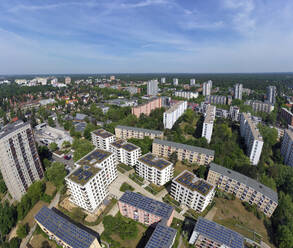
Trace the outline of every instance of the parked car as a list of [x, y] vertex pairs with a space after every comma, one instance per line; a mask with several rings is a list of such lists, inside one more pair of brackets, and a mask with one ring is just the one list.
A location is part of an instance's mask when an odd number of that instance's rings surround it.
[[64, 159], [69, 160], [71, 159], [71, 155], [66, 155], [65, 154]]

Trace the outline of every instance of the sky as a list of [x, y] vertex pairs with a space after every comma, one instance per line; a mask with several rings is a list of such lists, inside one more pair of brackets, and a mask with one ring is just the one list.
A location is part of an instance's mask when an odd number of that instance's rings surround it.
[[0, 0], [0, 74], [97, 73], [198, 73], [255, 72], [293, 72], [293, 0], [287, 0]]

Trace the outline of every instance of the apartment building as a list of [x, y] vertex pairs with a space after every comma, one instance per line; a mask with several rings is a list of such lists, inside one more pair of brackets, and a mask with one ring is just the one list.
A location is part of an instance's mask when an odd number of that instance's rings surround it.
[[207, 248], [245, 248], [244, 241], [244, 237], [240, 234], [214, 222], [204, 218], [200, 217], [197, 220], [197, 221], [191, 236], [188, 243], [194, 245], [194, 247]]
[[67, 76], [66, 78], [65, 76], [65, 84], [70, 84], [71, 82], [71, 77]]
[[287, 109], [285, 108], [281, 108], [280, 114], [281, 118], [287, 122], [287, 124], [293, 126], [293, 113]]
[[4, 180], [10, 194], [15, 200], [20, 201], [22, 196], [25, 194], [30, 185], [34, 182], [43, 178], [44, 173], [39, 156], [37, 151], [33, 132], [30, 124], [21, 121], [17, 121], [3, 127], [0, 131], [0, 169]]
[[178, 78], [173, 78], [173, 84], [174, 86], [178, 86], [178, 81], [179, 83]]
[[253, 111], [258, 112], [264, 112], [269, 113], [273, 111], [274, 110], [274, 106], [271, 103], [265, 102], [254, 100], [248, 100], [243, 104], [251, 106], [253, 110]]
[[143, 104], [133, 107], [132, 108], [132, 114], [139, 118], [141, 114], [144, 114], [148, 116], [151, 112], [151, 111], [162, 107], [162, 101], [160, 97], [156, 97]]
[[205, 102], [209, 103], [210, 104], [218, 104], [222, 105], [231, 104], [231, 100], [232, 100], [230, 96], [229, 101], [229, 103], [226, 96], [216, 95], [207, 95], [205, 98]]
[[172, 180], [171, 191], [170, 193], [173, 198], [180, 203], [201, 213], [212, 201], [214, 197], [215, 193], [215, 186], [209, 183], [204, 180], [197, 177], [191, 172], [185, 169], [182, 173]]
[[169, 109], [168, 110], [164, 112], [163, 117], [164, 128], [167, 129], [171, 129], [175, 123], [184, 113], [187, 108], [187, 102], [185, 101], [179, 101]]
[[83, 229], [79, 226], [77, 226], [71, 222], [66, 218], [65, 218], [56, 211], [52, 210], [45, 206], [44, 205], [36, 215], [34, 219], [41, 229], [48, 235], [49, 239], [55, 240], [57, 243], [63, 247], [70, 248], [102, 248], [98, 241], [96, 237], [91, 234]]
[[255, 123], [252, 121], [251, 116], [249, 113], [242, 113], [240, 116], [240, 133], [243, 138], [244, 136], [246, 147], [246, 153], [250, 160], [250, 161], [253, 165], [257, 165], [259, 161], [261, 155], [263, 144], [263, 139]]
[[198, 98], [198, 92], [182, 91], [177, 91], [173, 94], [177, 97], [180, 97], [185, 98], [189, 100], [190, 99]]
[[146, 225], [151, 225], [158, 222], [162, 220], [166, 223], [166, 226], [170, 226], [172, 222], [174, 215], [174, 208], [166, 203], [158, 201], [142, 195], [134, 192], [126, 191], [118, 201], [118, 205], [120, 213], [124, 216], [132, 219]]
[[96, 148], [100, 149], [109, 150], [110, 148], [110, 144], [114, 142], [115, 140], [115, 135], [109, 132], [104, 130], [105, 129], [99, 129], [92, 132], [91, 133], [92, 143], [94, 144]]
[[197, 81], [193, 78], [191, 79], [190, 80], [190, 86], [195, 86], [196, 82]]
[[158, 81], [156, 80], [151, 80], [147, 82], [147, 95], [152, 96], [156, 96], [158, 93]]
[[268, 102], [273, 105], [275, 104], [276, 100], [276, 92], [277, 94], [276, 86], [268, 86], [267, 89], [266, 97]]
[[234, 85], [234, 99], [237, 99], [242, 100], [243, 86], [243, 85], [238, 83]]
[[161, 79], [161, 84], [165, 84], [166, 83], [166, 79], [167, 78], [163, 77]]
[[136, 162], [137, 164], [137, 160], [141, 155], [141, 148], [131, 143], [129, 143], [124, 140], [120, 139], [121, 140], [116, 140], [116, 141], [110, 144], [110, 152], [114, 153], [118, 162], [126, 164], [131, 166], [135, 166]]
[[213, 130], [213, 124], [215, 119], [216, 111], [216, 107], [211, 105], [210, 104], [207, 108], [205, 115], [205, 118], [203, 124], [202, 133], [202, 137], [205, 137], [208, 143], [212, 142], [211, 141], [212, 134]]
[[163, 131], [153, 130], [141, 128], [132, 127], [128, 126], [124, 126], [118, 125], [115, 129], [115, 134], [117, 139], [129, 139], [133, 138], [140, 139], [144, 139], [144, 137], [148, 137], [152, 139], [157, 138], [162, 139], [164, 135]]
[[264, 185], [255, 180], [237, 172], [218, 165], [214, 163], [210, 163], [210, 168], [208, 173], [207, 182], [216, 186], [220, 189], [226, 192], [233, 194], [238, 198], [243, 201], [247, 202], [251, 205], [255, 204], [266, 216], [271, 217], [278, 204], [278, 193]]
[[78, 167], [70, 173], [65, 179], [67, 187], [70, 192], [70, 199], [73, 203], [89, 212], [93, 212], [101, 205], [104, 200], [108, 195], [108, 187], [114, 180], [117, 176], [117, 164], [116, 157], [113, 153], [100, 149], [96, 149], [76, 162], [75, 165]]
[[229, 115], [233, 122], [234, 121], [238, 121], [239, 119], [240, 108], [236, 106], [230, 106]]
[[152, 149], [152, 153], [158, 156], [162, 157], [169, 158], [172, 153], [176, 151], [178, 158], [178, 160], [181, 161], [186, 159], [189, 163], [196, 163], [200, 165], [208, 165], [214, 158], [214, 151], [212, 150], [207, 149], [199, 147], [173, 142], [165, 140], [155, 139], [153, 142]]
[[284, 135], [281, 147], [281, 155], [283, 156], [284, 160], [284, 162], [286, 165], [293, 166], [293, 134], [292, 130], [288, 129], [287, 129], [284, 134]]
[[141, 177], [154, 184], [161, 186], [165, 184], [170, 181], [173, 177], [174, 170], [173, 165], [174, 164], [162, 158], [160, 158], [150, 153], [149, 153], [140, 157], [137, 161], [137, 163], [135, 169], [136, 173]]
[[208, 81], [203, 83], [203, 96], [206, 96], [211, 95], [212, 85], [212, 81], [210, 80]]

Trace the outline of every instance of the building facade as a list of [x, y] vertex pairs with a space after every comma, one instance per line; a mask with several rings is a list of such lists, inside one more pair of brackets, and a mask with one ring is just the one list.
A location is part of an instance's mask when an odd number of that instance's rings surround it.
[[150, 137], [151, 139], [158, 138], [162, 139], [164, 135], [164, 134], [162, 131], [146, 129], [133, 127], [128, 126], [124, 126], [118, 125], [117, 127], [116, 125], [115, 132], [116, 138], [121, 139], [129, 139], [133, 138], [140, 139], [144, 139], [144, 137]]
[[167, 129], [171, 129], [175, 123], [184, 113], [187, 108], [187, 102], [185, 101], [179, 101], [179, 102], [172, 106], [171, 108], [164, 112], [163, 117], [164, 128]]
[[178, 81], [179, 83], [178, 78], [173, 78], [173, 84], [174, 86], [178, 86]]
[[141, 114], [144, 114], [148, 116], [151, 112], [151, 111], [162, 107], [162, 102], [160, 97], [156, 98], [154, 98], [149, 101], [146, 103], [133, 107], [132, 108], [132, 114], [139, 118]]
[[17, 121], [3, 127], [0, 131], [0, 169], [4, 180], [9, 192], [14, 199], [20, 201], [22, 196], [25, 194], [30, 185], [34, 182], [43, 178], [44, 174], [40, 159], [38, 154], [32, 129], [30, 124], [21, 121]]
[[104, 130], [105, 129], [98, 129], [92, 132], [91, 131], [92, 142], [95, 146], [95, 147], [99, 149], [110, 150], [110, 144], [114, 142], [115, 140], [115, 135], [109, 132]]
[[216, 111], [216, 107], [211, 105], [210, 104], [207, 108], [205, 115], [205, 118], [203, 124], [202, 133], [202, 137], [206, 138], [207, 142], [210, 143], [211, 141], [212, 134], [213, 130], [213, 124], [215, 119]]
[[204, 96], [208, 96], [211, 95], [212, 85], [212, 81], [210, 80], [208, 81], [203, 83], [203, 94]]
[[293, 113], [285, 108], [281, 108], [280, 114], [281, 118], [287, 122], [287, 124], [293, 126]]
[[163, 77], [161, 79], [161, 84], [165, 84], [166, 83], [166, 79], [167, 78]]
[[286, 165], [293, 166], [293, 134], [292, 130], [288, 129], [284, 132], [284, 135], [281, 147], [281, 154], [283, 157], [284, 158], [284, 162]]
[[243, 85], [238, 83], [234, 85], [234, 99], [237, 99], [242, 100], [243, 86]]
[[177, 143], [165, 140], [156, 139], [153, 141], [152, 152], [152, 153], [156, 155], [157, 156], [168, 158], [170, 157], [172, 153], [176, 152], [179, 161], [187, 160], [190, 163], [196, 163], [200, 165], [208, 165], [214, 158], [214, 151], [212, 150], [207, 149], [199, 147], [187, 145], [179, 143]]
[[274, 110], [274, 106], [271, 103], [265, 102], [254, 100], [248, 100], [243, 104], [251, 106], [253, 110], [253, 111], [258, 112], [264, 112], [269, 113], [273, 111]]
[[267, 92], [266, 96], [267, 100], [270, 104], [274, 105], [276, 101], [276, 95], [277, 93], [276, 86], [268, 86], [267, 88]]
[[182, 91], [177, 91], [173, 94], [177, 97], [180, 97], [188, 99], [193, 99], [198, 97], [198, 92]]
[[264, 185], [255, 180], [237, 172], [218, 165], [214, 163], [211, 163], [207, 179], [208, 182], [216, 186], [220, 189], [226, 192], [233, 194], [242, 201], [244, 201], [252, 205], [256, 205], [266, 216], [271, 217], [276, 208], [278, 204], [278, 193]]
[[141, 177], [150, 182], [160, 186], [164, 185], [168, 182], [173, 178], [174, 168], [172, 163], [164, 159], [158, 157], [150, 153], [149, 153], [140, 157], [137, 161], [137, 163], [135, 169], [136, 173]]
[[190, 86], [195, 86], [196, 82], [197, 81], [193, 78], [191, 79], [190, 80]]
[[156, 96], [158, 93], [158, 81], [156, 80], [151, 80], [147, 82], [147, 95], [154, 96]]
[[204, 211], [207, 206], [211, 203], [214, 197], [215, 193], [215, 186], [209, 183], [204, 180], [197, 177], [191, 172], [185, 169], [182, 173], [172, 180], [171, 191], [170, 193], [173, 198], [181, 204], [193, 209], [196, 211], [200, 212]]
[[226, 96], [216, 95], [208, 95], [205, 97], [205, 101], [210, 104], [219, 104], [223, 105], [228, 104], [227, 98]]
[[239, 118], [240, 108], [236, 106], [230, 106], [229, 115], [232, 121], [239, 121]]

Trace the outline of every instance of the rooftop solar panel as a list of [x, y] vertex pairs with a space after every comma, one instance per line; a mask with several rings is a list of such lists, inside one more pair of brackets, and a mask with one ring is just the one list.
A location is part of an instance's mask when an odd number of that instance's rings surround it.
[[155, 167], [160, 170], [161, 170], [172, 164], [172, 163], [162, 158], [160, 158], [150, 153], [147, 154], [139, 158], [139, 162], [140, 161], [149, 166]]

